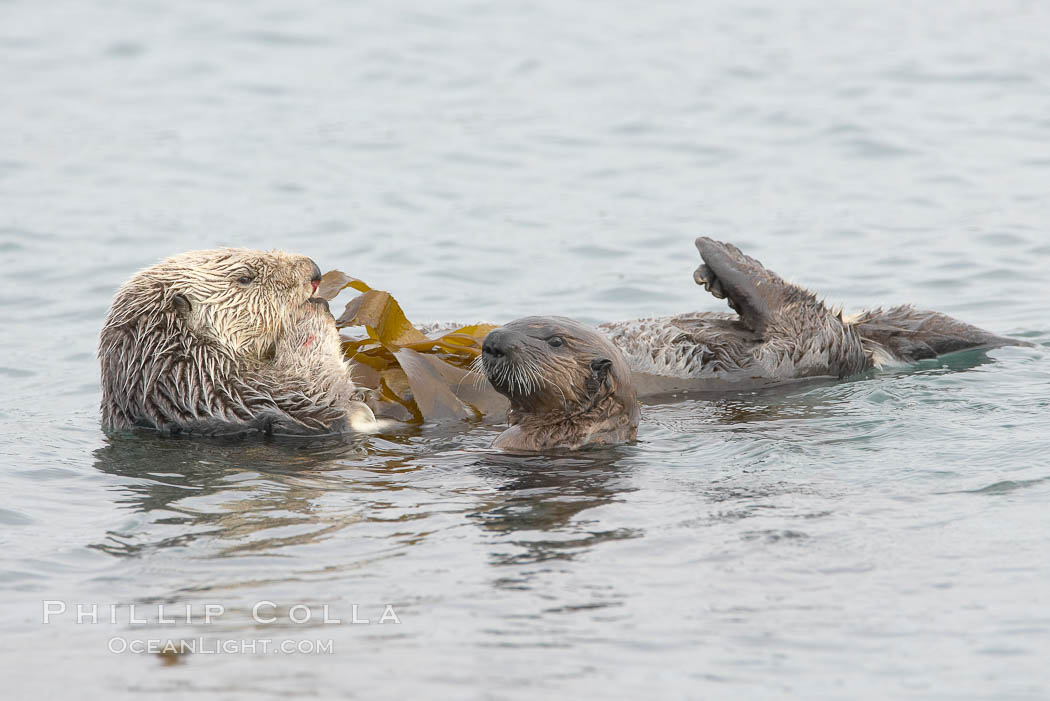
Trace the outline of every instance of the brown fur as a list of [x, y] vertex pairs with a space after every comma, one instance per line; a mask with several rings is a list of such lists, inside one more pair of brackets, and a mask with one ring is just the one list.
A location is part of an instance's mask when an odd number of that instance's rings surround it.
[[908, 362], [964, 349], [1027, 344], [1022, 341], [1000, 337], [942, 314], [917, 310], [910, 306], [871, 310], [846, 321], [839, 311], [828, 308], [815, 294], [782, 278], [730, 244], [701, 237], [695, 241], [704, 263], [695, 271], [694, 280], [718, 298], [725, 298], [736, 314], [700, 313], [604, 324], [600, 327], [624, 353], [639, 382], [644, 375], [649, 386], [662, 387], [652, 378], [682, 378], [698, 381], [688, 389], [723, 389], [775, 383], [816, 376], [846, 377], [889, 362]]
[[214, 435], [249, 432], [300, 434], [314, 434], [344, 431], [361, 411], [327, 303], [311, 298], [318, 270], [310, 258], [278, 251], [267, 252], [242, 249], [220, 249], [180, 254], [137, 273], [118, 290], [100, 336], [99, 356], [101, 364], [103, 428], [110, 431], [144, 427], [170, 434]]
[[491, 384], [512, 403], [507, 417], [511, 427], [497, 438], [493, 447], [512, 452], [536, 452], [554, 450], [574, 450], [585, 446], [613, 444], [636, 439], [640, 410], [627, 365], [618, 350], [597, 332], [575, 321], [561, 317], [527, 317], [510, 323], [490, 333], [483, 344], [482, 367]]
[[909, 304], [886, 309], [878, 308], [862, 312], [847, 319], [846, 323], [857, 330], [863, 341], [872, 365], [878, 366], [888, 362], [901, 362], [908, 363], [962, 350], [977, 348], [991, 348], [1010, 345], [1023, 346], [1032, 345], [1028, 342], [999, 336], [941, 313], [917, 309]]

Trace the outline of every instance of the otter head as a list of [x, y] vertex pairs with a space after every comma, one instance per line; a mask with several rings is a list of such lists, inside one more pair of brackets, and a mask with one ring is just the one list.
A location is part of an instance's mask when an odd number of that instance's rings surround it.
[[137, 425], [175, 425], [214, 411], [219, 386], [230, 396], [224, 378], [264, 364], [274, 357], [279, 340], [304, 317], [321, 278], [319, 267], [308, 257], [277, 251], [268, 252], [242, 249], [220, 249], [183, 253], [134, 274], [117, 292], [100, 335], [99, 354], [102, 366], [103, 424], [111, 429]]
[[243, 249], [218, 249], [184, 253], [165, 260], [136, 274], [118, 290], [102, 334], [132, 325], [147, 326], [155, 322], [172, 326], [190, 342], [209, 346], [236, 360], [260, 360], [272, 355], [277, 341], [285, 330], [300, 317], [304, 305], [316, 289], [321, 277], [319, 267], [308, 257], [277, 251], [268, 252]]
[[510, 323], [489, 333], [483, 342], [481, 364], [490, 384], [511, 401], [509, 436], [497, 440], [497, 446], [509, 449], [542, 450], [553, 448], [575, 448], [592, 443], [608, 443], [634, 439], [639, 418], [639, 408], [629, 369], [619, 351], [603, 336], [579, 322], [563, 317], [527, 317]]

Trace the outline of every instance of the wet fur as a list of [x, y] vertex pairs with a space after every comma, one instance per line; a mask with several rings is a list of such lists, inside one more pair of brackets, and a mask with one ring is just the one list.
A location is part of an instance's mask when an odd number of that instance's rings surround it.
[[991, 348], [1010, 345], [1031, 345], [1026, 342], [999, 336], [938, 312], [919, 310], [909, 304], [886, 309], [879, 308], [862, 312], [847, 319], [846, 323], [855, 328], [863, 340], [867, 352], [876, 366], [891, 362], [903, 362], [908, 363], [962, 350], [977, 348]]
[[[511, 427], [497, 438], [494, 447], [511, 452], [539, 452], [555, 450], [575, 450], [586, 446], [614, 444], [635, 439], [640, 412], [629, 369], [618, 350], [597, 332], [575, 321], [560, 317], [527, 317], [508, 324], [492, 333], [504, 339], [509, 349], [505, 357], [498, 359], [487, 353], [482, 356], [482, 368], [494, 388], [511, 401], [508, 419]], [[546, 340], [554, 334], [564, 340], [562, 346], [553, 349]], [[486, 341], [497, 337], [490, 334]]]
[[624, 353], [633, 372], [651, 375], [717, 381], [742, 387], [820, 376], [845, 377], [891, 362], [909, 362], [959, 350], [1010, 345], [1027, 345], [1022, 341], [1000, 337], [936, 312], [921, 311], [909, 306], [866, 311], [849, 319], [829, 308], [810, 291], [786, 281], [732, 245], [701, 237], [695, 242], [703, 260], [693, 278], [715, 296], [726, 299], [736, 314], [700, 313], [604, 324], [599, 327]]
[[99, 354], [102, 384], [102, 427], [110, 432], [144, 426], [168, 434], [219, 435], [253, 432], [281, 434], [318, 434], [345, 431], [362, 409], [339, 346], [339, 336], [326, 304], [311, 301], [314, 262], [305, 257], [277, 251], [268, 252], [237, 249], [186, 252], [137, 273], [118, 290], [100, 336]]

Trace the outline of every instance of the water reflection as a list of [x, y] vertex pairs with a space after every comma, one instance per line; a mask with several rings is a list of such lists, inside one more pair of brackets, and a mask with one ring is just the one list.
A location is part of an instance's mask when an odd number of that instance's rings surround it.
[[491, 441], [490, 430], [479, 437], [468, 432], [457, 441], [449, 430], [438, 430], [420, 440], [365, 438], [288, 442], [185, 440], [147, 436], [112, 437], [94, 453], [96, 469], [122, 478], [114, 502], [133, 513], [149, 514], [147, 521], [133, 519], [123, 528], [107, 531], [105, 540], [91, 546], [115, 556], [134, 556], [164, 548], [197, 548], [204, 557], [222, 557], [269, 554], [294, 546], [319, 542], [357, 523], [378, 527], [368, 535], [405, 546], [418, 545], [436, 530], [455, 528], [463, 521], [446, 517], [460, 512], [501, 546], [490, 557], [494, 565], [572, 558], [601, 542], [641, 536], [640, 528], [590, 528], [594, 522], [580, 517], [585, 511], [615, 502], [634, 488], [620, 459], [634, 449], [629, 446], [564, 456], [511, 457], [462, 444]]
[[636, 487], [630, 486], [628, 470], [619, 464], [619, 458], [631, 448], [615, 448], [582, 453], [571, 457], [517, 457], [492, 455], [478, 466], [490, 477], [495, 477], [503, 482], [478, 510], [469, 515], [485, 532], [499, 536], [496, 543], [514, 547], [490, 552], [491, 562], [496, 565], [517, 565], [557, 559], [569, 560], [603, 542], [641, 537], [645, 532], [638, 528], [593, 528], [599, 521], [579, 517], [584, 511], [616, 502]]
[[[105, 541], [91, 546], [117, 556], [133, 556], [148, 550], [190, 545], [200, 539], [238, 541], [233, 545], [221, 546], [216, 555], [228, 555], [264, 551], [316, 541], [361, 519], [357, 517], [318, 512], [313, 503], [323, 494], [341, 485], [331, 472], [340, 467], [336, 459], [365, 451], [361, 439], [326, 439], [298, 442], [185, 440], [144, 436], [107, 438], [107, 444], [95, 451], [95, 468], [126, 479], [118, 488], [116, 503], [131, 511], [151, 514], [150, 526], [142, 527], [137, 520], [129, 530], [109, 530]], [[262, 531], [273, 531], [269, 537], [257, 537]]]

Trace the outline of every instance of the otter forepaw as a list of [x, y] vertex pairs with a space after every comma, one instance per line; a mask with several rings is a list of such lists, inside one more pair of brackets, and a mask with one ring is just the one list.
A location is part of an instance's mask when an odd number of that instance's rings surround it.
[[694, 272], [694, 281], [701, 286], [713, 296], [718, 299], [726, 299], [729, 307], [739, 315], [741, 311], [732, 297], [727, 298], [727, 294], [721, 281], [708, 265], [702, 264]]
[[701, 264], [694, 272], [694, 280], [697, 284], [702, 286], [716, 298], [721, 299], [725, 299], [725, 293], [720, 281], [711, 269], [705, 264]]
[[775, 304], [775, 299], [769, 297], [783, 281], [777, 276], [763, 267], [758, 261], [744, 254], [736, 247], [731, 244], [715, 241], [706, 237], [698, 237], [695, 243], [704, 262], [694, 271], [694, 280], [717, 298], [726, 299], [730, 308], [740, 315], [742, 321], [754, 330], [760, 330]]
[[388, 420], [378, 420], [371, 408], [362, 402], [356, 401], [352, 401], [347, 409], [347, 420], [350, 428], [356, 432], [365, 433], [375, 433], [395, 423]]

